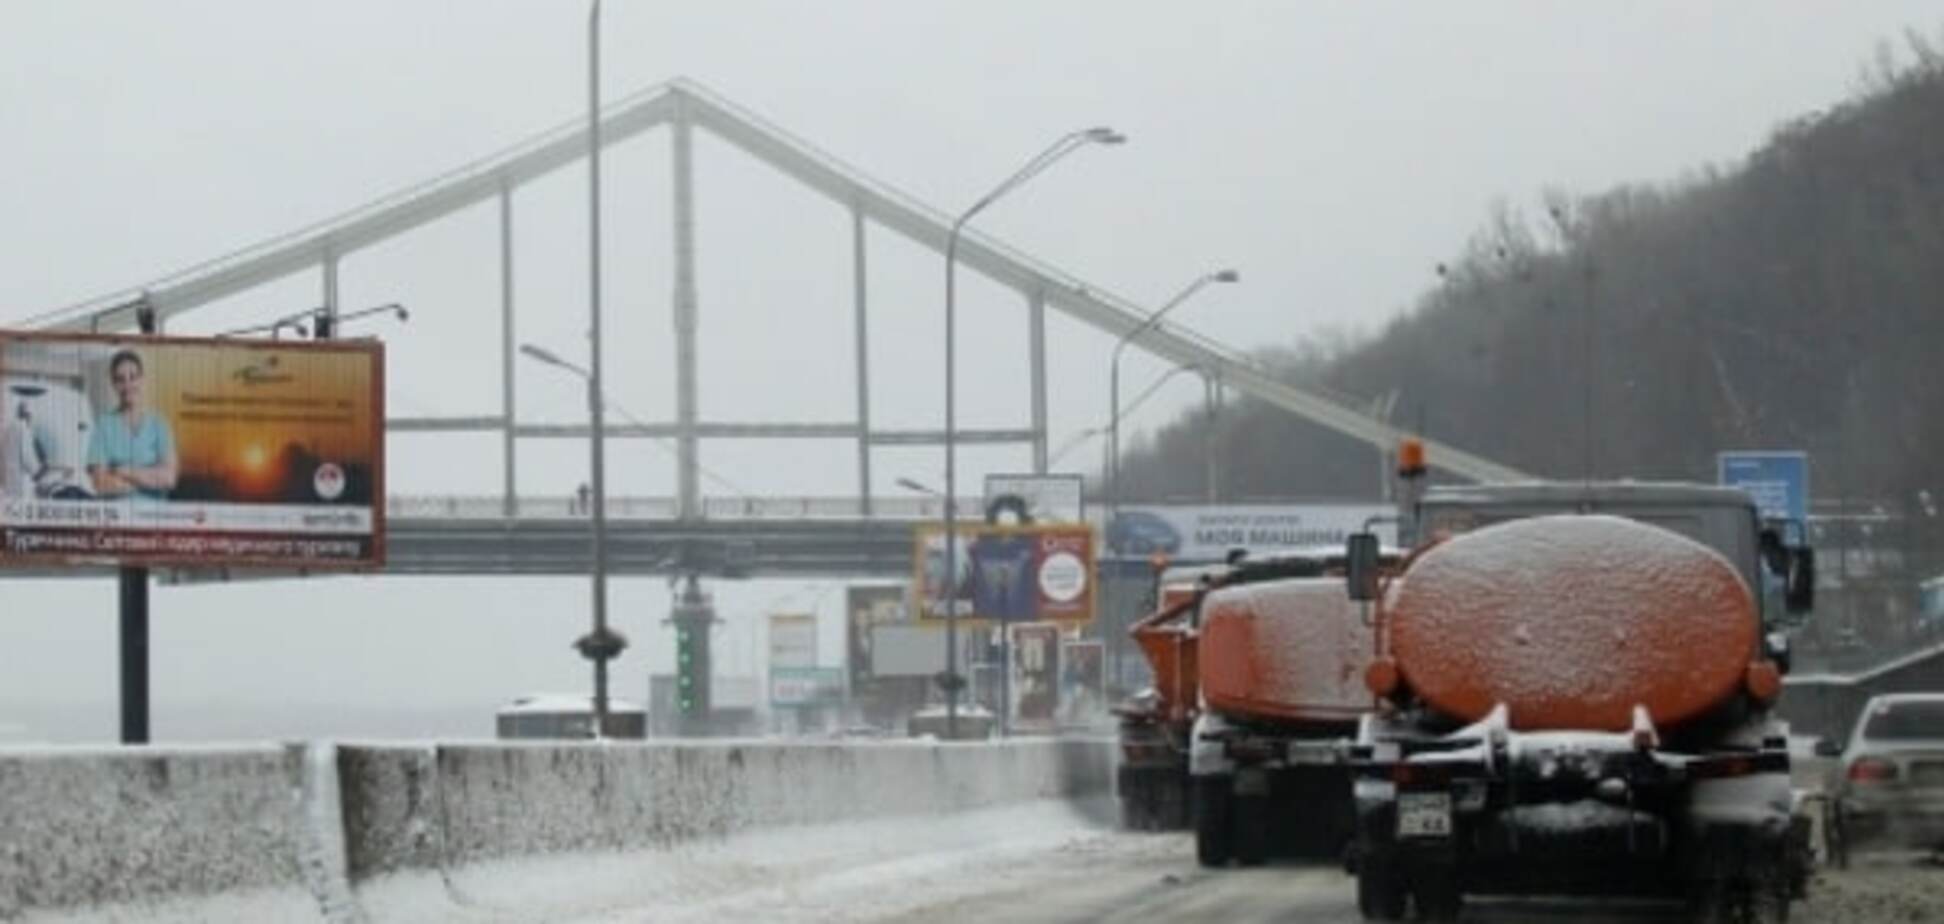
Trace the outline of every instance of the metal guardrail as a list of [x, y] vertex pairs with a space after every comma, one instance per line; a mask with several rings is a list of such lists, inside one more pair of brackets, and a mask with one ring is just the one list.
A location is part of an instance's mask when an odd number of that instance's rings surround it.
[[[796, 521], [873, 519], [923, 521], [943, 518], [943, 502], [937, 498], [871, 498], [868, 516], [862, 499], [855, 497], [795, 496], [758, 498], [704, 497], [702, 519], [744, 521]], [[499, 495], [397, 495], [386, 498], [386, 515], [392, 518], [475, 520], [507, 518], [507, 500]], [[676, 499], [666, 496], [608, 497], [605, 510], [609, 518], [627, 520], [673, 520], [676, 515]], [[590, 515], [576, 496], [517, 496], [513, 509], [514, 519], [568, 519]], [[960, 511], [981, 511], [983, 502], [974, 497], [960, 500]]]

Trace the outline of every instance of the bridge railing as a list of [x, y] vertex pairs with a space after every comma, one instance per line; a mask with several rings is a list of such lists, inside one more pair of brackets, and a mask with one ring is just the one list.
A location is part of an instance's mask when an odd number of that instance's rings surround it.
[[[702, 518], [712, 520], [822, 520], [867, 518], [864, 501], [856, 497], [808, 496], [752, 498], [714, 497], [703, 498]], [[506, 499], [499, 495], [394, 495], [387, 498], [387, 517], [429, 519], [499, 519], [507, 517]], [[920, 521], [943, 517], [943, 499], [928, 497], [872, 497], [868, 518]], [[515, 499], [513, 517], [520, 519], [574, 518], [588, 516], [591, 511], [576, 495], [522, 496]], [[664, 520], [676, 518], [676, 499], [666, 496], [621, 496], [607, 498], [606, 513], [611, 519]], [[975, 516], [982, 510], [982, 501], [974, 497], [960, 500], [960, 514]]]

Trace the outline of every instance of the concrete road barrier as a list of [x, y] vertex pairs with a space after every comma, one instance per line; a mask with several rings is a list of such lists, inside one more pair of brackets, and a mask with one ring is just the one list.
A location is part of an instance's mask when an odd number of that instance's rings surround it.
[[339, 761], [350, 872], [354, 881], [389, 872], [456, 866], [487, 859], [550, 853], [654, 848], [760, 828], [911, 814], [946, 813], [1037, 799], [1075, 798], [1108, 790], [1112, 747], [1106, 743], [1015, 740], [988, 744], [708, 742], [674, 745], [451, 745], [428, 749], [341, 747]]
[[316, 917], [319, 907], [304, 873], [302, 858], [311, 852], [301, 811], [302, 750], [272, 745], [252, 748], [0, 751], [0, 921], [23, 917], [31, 912], [122, 908], [108, 918], [197, 919], [194, 900], [221, 895], [238, 911], [248, 908], [283, 917]]
[[[552, 857], [604, 855], [611, 860], [587, 867], [613, 879], [629, 877], [629, 857], [773, 828], [905, 816], [930, 816], [1046, 799], [1078, 799], [1110, 793], [1115, 749], [1110, 741], [1015, 740], [990, 743], [867, 742], [863, 743], [742, 742], [275, 746], [198, 749], [115, 749], [0, 753], [0, 920], [314, 920], [356, 924], [405, 908], [424, 913], [426, 892], [451, 891], [469, 868]], [[371, 891], [402, 881], [420, 893], [413, 904], [370, 904]]]

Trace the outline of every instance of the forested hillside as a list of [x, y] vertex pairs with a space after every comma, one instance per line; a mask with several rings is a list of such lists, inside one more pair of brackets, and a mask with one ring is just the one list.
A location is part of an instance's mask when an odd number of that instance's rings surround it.
[[[1413, 309], [1374, 335], [1332, 345], [1308, 340], [1268, 356], [1283, 376], [1369, 401], [1396, 392], [1392, 421], [1537, 474], [1712, 479], [1715, 452], [1732, 448], [1806, 448], [1812, 455], [1816, 494], [1851, 491], [1887, 503], [1913, 502], [1920, 490], [1943, 496], [1938, 471], [1944, 452], [1944, 55], [1913, 35], [1902, 65], [1884, 59], [1869, 67], [1852, 102], [1787, 123], [1746, 160], [1679, 179], [1585, 195], [1549, 192], [1535, 214], [1499, 209]], [[1376, 489], [1377, 461], [1372, 449], [1246, 400], [1229, 405], [1213, 421], [1196, 411], [1136, 445], [1123, 470], [1128, 496], [1154, 499], [1201, 496], [1206, 439], [1219, 440], [1223, 497], [1368, 495]]]

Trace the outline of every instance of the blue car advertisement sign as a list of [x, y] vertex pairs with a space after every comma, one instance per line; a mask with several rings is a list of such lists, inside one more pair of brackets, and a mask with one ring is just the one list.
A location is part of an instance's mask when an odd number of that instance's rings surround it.
[[1106, 534], [1107, 553], [1117, 558], [1139, 558], [1160, 554], [1182, 563], [1222, 561], [1231, 550], [1242, 549], [1254, 556], [1341, 548], [1349, 535], [1370, 526], [1385, 544], [1394, 543], [1393, 507], [1373, 504], [1304, 504], [1300, 505], [1155, 506], [1123, 508], [1111, 518]]
[[1807, 519], [1809, 504], [1809, 475], [1807, 453], [1799, 451], [1739, 451], [1719, 453], [1718, 458], [1718, 484], [1742, 489], [1752, 497], [1761, 516], [1766, 519], [1802, 522]]

